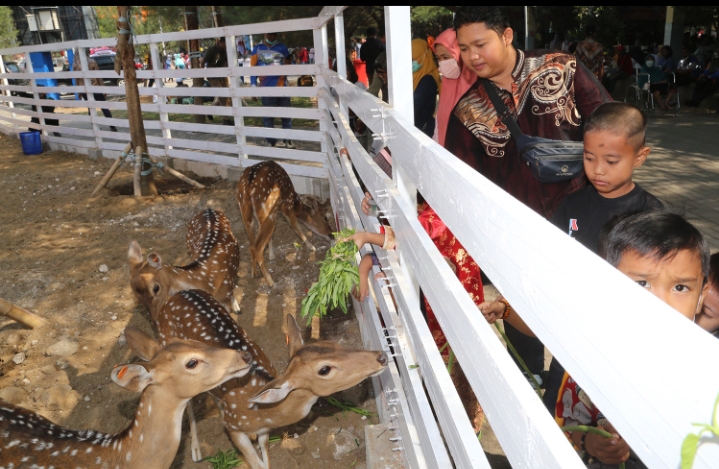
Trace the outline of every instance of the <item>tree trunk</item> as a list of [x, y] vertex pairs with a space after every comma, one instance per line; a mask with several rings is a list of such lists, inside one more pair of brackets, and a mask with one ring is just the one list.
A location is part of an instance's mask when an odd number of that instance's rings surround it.
[[213, 22], [214, 27], [222, 27], [224, 26], [221, 13], [220, 6], [212, 6]]
[[[118, 37], [115, 70], [118, 74], [123, 70], [125, 83], [128, 118], [132, 143], [132, 148], [141, 147], [143, 152], [148, 152], [147, 142], [142, 115], [134, 61], [135, 51], [131, 33], [119, 33]], [[118, 6], [118, 30], [130, 31], [130, 6]], [[141, 178], [141, 194], [134, 194], [147, 196], [158, 194], [152, 173]], [[150, 169], [151, 165], [143, 163], [143, 170]]]
[[[185, 26], [186, 31], [197, 30], [199, 22], [198, 17], [198, 10], [197, 6], [185, 6]], [[188, 40], [188, 50], [191, 55], [191, 65], [192, 69], [200, 69], [200, 59], [193, 54], [199, 52], [199, 39]], [[204, 78], [192, 78], [192, 87], [200, 88], [203, 86]], [[195, 123], [205, 123], [205, 115], [194, 114], [193, 117]], [[194, 104], [202, 106], [204, 103], [204, 98], [200, 96], [196, 96], [194, 99]]]

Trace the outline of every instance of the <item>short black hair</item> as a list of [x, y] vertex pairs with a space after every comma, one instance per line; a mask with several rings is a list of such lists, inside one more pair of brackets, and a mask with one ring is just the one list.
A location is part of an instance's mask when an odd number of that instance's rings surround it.
[[487, 6], [462, 6], [457, 9], [453, 23], [455, 31], [466, 25], [478, 23], [485, 23], [487, 28], [495, 31], [500, 37], [507, 28], [511, 28], [507, 7]]
[[617, 267], [626, 252], [633, 251], [643, 257], [650, 256], [658, 260], [673, 258], [679, 251], [688, 250], [694, 253], [701, 261], [702, 271], [705, 283], [709, 274], [710, 254], [708, 243], [699, 230], [680, 215], [666, 210], [654, 210], [629, 216], [617, 223], [608, 236], [606, 242], [606, 259], [612, 266]]
[[618, 223], [627, 218], [641, 212], [631, 211], [616, 215], [609, 219], [602, 227], [599, 234], [598, 240], [597, 255], [605, 260], [607, 256], [606, 250], [607, 246], [607, 240], [610, 234]]
[[368, 27], [366, 31], [366, 33], [367, 37], [371, 37], [376, 36], [377, 32], [377, 29], [374, 27]]
[[709, 268], [709, 272], [708, 276], [710, 285], [710, 287], [717, 292], [719, 292], [719, 251], [710, 256]]
[[594, 131], [606, 131], [616, 134], [624, 134], [627, 140], [636, 136], [641, 136], [641, 143], [640, 148], [645, 144], [645, 134], [647, 123], [647, 118], [639, 108], [631, 104], [623, 102], [614, 101], [602, 104], [595, 109], [590, 115], [585, 124], [584, 129], [584, 134]]

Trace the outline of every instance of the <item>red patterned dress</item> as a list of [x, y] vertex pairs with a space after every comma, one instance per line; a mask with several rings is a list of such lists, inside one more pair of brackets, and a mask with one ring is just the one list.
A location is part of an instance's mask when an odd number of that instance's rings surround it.
[[[480, 275], [480, 268], [463, 247], [459, 241], [450, 231], [429, 205], [420, 211], [418, 219], [440, 252], [452, 265], [458, 278], [476, 305], [481, 304], [484, 300], [483, 286]], [[425, 298], [428, 325], [437, 345], [440, 349], [448, 342], [429, 304]], [[442, 352], [444, 357], [448, 356], [450, 348], [446, 347]]]

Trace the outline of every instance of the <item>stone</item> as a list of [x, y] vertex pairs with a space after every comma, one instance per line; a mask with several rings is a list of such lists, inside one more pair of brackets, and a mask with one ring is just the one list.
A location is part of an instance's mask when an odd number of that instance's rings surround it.
[[117, 342], [117, 343], [119, 347], [124, 347], [127, 343], [124, 332], [118, 337]]
[[282, 448], [288, 451], [292, 454], [297, 456], [302, 454], [305, 452], [305, 448], [297, 439], [291, 438], [284, 438], [281, 443]]
[[92, 148], [88, 150], [88, 157], [92, 160], [97, 160], [104, 155], [101, 149], [97, 148]]
[[364, 443], [363, 439], [355, 435], [351, 432], [345, 429], [338, 432], [334, 429], [330, 429], [331, 432], [327, 439], [327, 445], [334, 445], [333, 452], [333, 458], [336, 460], [341, 460], [347, 455], [355, 451], [360, 450], [364, 451], [363, 445]]
[[75, 354], [78, 350], [78, 345], [77, 343], [67, 339], [63, 339], [50, 346], [46, 349], [46, 355], [50, 356], [54, 356], [67, 357]]
[[57, 360], [55, 364], [55, 368], [58, 370], [64, 370], [69, 366], [69, 362], [66, 360], [64, 360], [60, 359], [62, 360]]
[[104, 273], [110, 272], [109, 271], [108, 266], [106, 264], [102, 264], [99, 268], [99, 272]]
[[23, 353], [18, 353], [13, 356], [12, 360], [15, 365], [18, 365], [24, 362], [26, 358], [25, 354]]
[[28, 395], [26, 391], [21, 388], [13, 386], [9, 386], [0, 390], [0, 399], [5, 401], [11, 404], [19, 404], [27, 400]]
[[5, 340], [5, 344], [10, 345], [15, 345], [23, 341], [24, 339], [24, 335], [20, 332], [13, 332], [9, 334], [8, 334]]
[[41, 397], [41, 401], [48, 410], [70, 410], [75, 407], [78, 401], [78, 397], [69, 384], [61, 384], [52, 387], [46, 390]]
[[366, 400], [367, 390], [365, 386], [361, 384], [357, 385], [342, 391], [339, 394], [340, 400], [346, 402], [359, 406]]

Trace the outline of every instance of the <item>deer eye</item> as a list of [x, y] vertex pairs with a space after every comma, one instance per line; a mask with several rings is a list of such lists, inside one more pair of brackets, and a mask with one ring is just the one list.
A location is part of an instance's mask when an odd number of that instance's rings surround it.
[[321, 376], [325, 376], [329, 374], [331, 370], [331, 367], [326, 365], [325, 364], [318, 372], [318, 374]]
[[185, 365], [187, 369], [193, 369], [197, 366], [198, 362], [196, 359], [190, 359]]
[[155, 284], [153, 288], [153, 293], [155, 294], [159, 293], [160, 289], [160, 285], [159, 284]]

